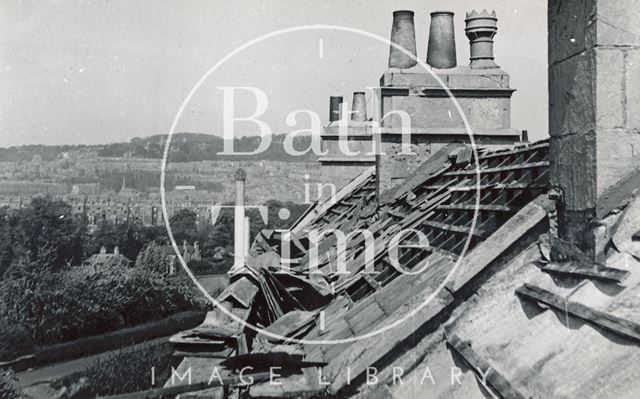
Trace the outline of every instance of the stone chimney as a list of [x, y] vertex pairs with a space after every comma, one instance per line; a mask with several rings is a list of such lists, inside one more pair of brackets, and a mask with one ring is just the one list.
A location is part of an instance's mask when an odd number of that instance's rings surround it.
[[329, 115], [329, 122], [332, 122], [340, 120], [341, 114], [341, 106], [343, 102], [343, 97], [341, 96], [330, 96]]
[[[493, 60], [493, 52], [489, 53], [483, 42], [477, 41], [472, 53], [477, 59], [473, 68], [466, 65], [457, 67], [454, 28], [454, 13], [447, 11], [432, 12], [427, 56], [427, 61], [440, 81], [422, 67], [416, 66], [408, 70], [387, 69], [382, 75], [374, 104], [373, 115], [382, 119], [372, 121], [381, 125], [380, 140], [381, 154], [377, 163], [381, 192], [399, 184], [434, 154], [451, 142], [470, 143], [469, 135], [463, 119], [449, 94], [441, 84], [448, 88], [461, 108], [472, 130], [475, 143], [484, 147], [497, 149], [521, 141], [521, 132], [511, 128], [511, 96], [515, 90], [510, 87], [508, 73], [497, 67], [487, 68], [488, 62]], [[473, 37], [485, 38], [497, 29], [495, 14], [469, 12], [468, 33]], [[407, 129], [406, 120], [410, 120], [410, 137], [402, 131]], [[407, 142], [403, 147], [403, 137]], [[485, 24], [492, 24], [488, 29]], [[472, 19], [477, 15], [479, 19]]]
[[417, 64], [416, 51], [416, 45], [414, 19], [414, 11], [405, 10], [394, 11], [390, 41], [402, 47], [415, 57], [411, 57], [403, 51], [394, 46], [390, 46], [388, 68], [409, 69]]
[[454, 13], [449, 11], [438, 11], [431, 13], [431, 18], [426, 63], [433, 67], [440, 69], [447, 69], [456, 67], [457, 63], [454, 24]]
[[470, 67], [473, 69], [483, 69], [500, 68], [494, 61], [493, 48], [493, 38], [497, 31], [497, 18], [494, 10], [490, 13], [486, 10], [479, 12], [474, 10], [466, 14], [465, 24], [466, 22], [465, 32], [470, 41]]
[[246, 173], [242, 168], [238, 168], [235, 172], [234, 176], [235, 182], [235, 195], [234, 218], [234, 264], [232, 268], [233, 271], [239, 271], [244, 269], [245, 263], [245, 257], [247, 250], [245, 246], [246, 235], [245, 230], [245, 187]]
[[107, 252], [106, 248], [105, 246], [101, 246], [100, 251], [99, 253], [102, 254], [106, 254]]
[[577, 245], [593, 257], [601, 256], [608, 239], [597, 235], [593, 223], [607, 214], [611, 206], [619, 206], [621, 201], [630, 195], [630, 190], [616, 197], [611, 191], [623, 181], [640, 172], [640, 114], [637, 110], [640, 106], [640, 27], [637, 17], [640, 13], [640, 1], [617, 2], [606, 0], [588, 0], [577, 2], [562, 0], [550, 0], [548, 8], [549, 56], [549, 117], [550, 149], [550, 177], [552, 186], [559, 192], [558, 211], [558, 232], [561, 238]]
[[119, 249], [118, 245], [117, 247], [116, 245], [114, 248], [113, 254], [117, 256], [120, 254]]
[[[347, 111], [342, 111], [340, 107], [343, 102], [343, 96], [330, 96], [330, 107], [329, 124], [324, 128], [321, 136], [323, 155], [318, 159], [322, 166], [320, 176], [321, 184], [333, 184], [336, 188], [340, 188], [367, 169], [375, 164], [375, 158], [372, 154], [371, 131], [366, 112], [366, 98], [364, 92], [355, 92], [353, 96], [353, 104], [351, 116], [347, 115]], [[340, 148], [346, 144], [350, 152], [359, 153], [356, 157], [346, 153]]]

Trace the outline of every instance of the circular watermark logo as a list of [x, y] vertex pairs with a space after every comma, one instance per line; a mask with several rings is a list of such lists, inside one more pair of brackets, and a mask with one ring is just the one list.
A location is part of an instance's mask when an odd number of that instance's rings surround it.
[[[469, 247], [477, 221], [480, 196], [480, 170], [477, 151], [472, 130], [460, 104], [450, 90], [438, 75], [423, 61], [419, 59], [405, 48], [385, 38], [370, 32], [351, 27], [335, 25], [302, 25], [274, 31], [251, 40], [238, 47], [223, 57], [206, 72], [196, 83], [182, 103], [174, 119], [165, 145], [161, 167], [161, 176], [160, 189], [162, 210], [166, 228], [171, 244], [182, 267], [191, 280], [208, 300], [233, 320], [258, 333], [274, 339], [292, 343], [309, 344], [320, 344], [324, 345], [349, 343], [373, 337], [398, 326], [410, 319], [437, 297], [440, 292], [456, 272]], [[458, 259], [445, 278], [431, 294], [416, 306], [398, 319], [366, 333], [344, 339], [301, 339], [283, 336], [247, 322], [225, 307], [208, 292], [188, 266], [180, 251], [173, 234], [169, 220], [167, 209], [165, 186], [165, 174], [171, 141], [177, 126], [183, 115], [187, 106], [201, 86], [223, 65], [242, 52], [271, 38], [284, 35], [294, 35], [300, 32], [326, 32], [331, 31], [352, 34], [390, 46], [411, 58], [427, 73], [436, 81], [447, 94], [464, 124], [474, 156], [476, 175], [476, 186], [475, 207], [470, 229]], [[284, 220], [290, 218], [290, 211], [282, 208], [278, 213], [279, 217]], [[262, 94], [255, 87], [253, 91], [260, 106]], [[262, 102], [262, 106], [266, 106], [266, 102]], [[224, 94], [230, 93], [227, 89]]]

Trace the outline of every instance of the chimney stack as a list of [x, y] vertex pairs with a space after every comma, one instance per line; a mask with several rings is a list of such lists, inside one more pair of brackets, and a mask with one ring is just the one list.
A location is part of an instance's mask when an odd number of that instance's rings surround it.
[[393, 11], [393, 20], [391, 34], [391, 42], [402, 47], [412, 54], [415, 57], [411, 57], [407, 54], [394, 46], [390, 46], [388, 66], [390, 68], [406, 69], [417, 65], [416, 54], [416, 44], [414, 18], [414, 12], [406, 10]]
[[333, 122], [339, 120], [340, 120], [340, 107], [343, 102], [343, 97], [341, 96], [330, 96], [329, 122]]
[[244, 269], [245, 263], [245, 256], [246, 252], [245, 243], [246, 238], [245, 229], [245, 187], [246, 173], [242, 168], [238, 168], [234, 173], [235, 183], [235, 195], [234, 218], [234, 264], [232, 268], [233, 272], [237, 272]]
[[354, 92], [353, 97], [352, 114], [351, 121], [364, 122], [367, 120], [366, 103], [365, 92]]
[[473, 10], [466, 14], [465, 22], [466, 24], [465, 32], [470, 41], [470, 67], [473, 69], [485, 69], [500, 68], [494, 61], [493, 48], [493, 38], [497, 31], [497, 19], [495, 11], [489, 13], [486, 9], [481, 12]]
[[454, 13], [449, 11], [436, 11], [431, 14], [431, 22], [429, 36], [426, 62], [431, 66], [438, 69], [447, 69], [456, 67], [457, 63], [455, 42], [454, 21], [453, 19]]

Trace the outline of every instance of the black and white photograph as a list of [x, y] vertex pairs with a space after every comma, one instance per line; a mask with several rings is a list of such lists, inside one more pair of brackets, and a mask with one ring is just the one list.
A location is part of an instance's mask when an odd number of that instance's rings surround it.
[[640, 398], [640, 0], [0, 0], [0, 399], [588, 399]]

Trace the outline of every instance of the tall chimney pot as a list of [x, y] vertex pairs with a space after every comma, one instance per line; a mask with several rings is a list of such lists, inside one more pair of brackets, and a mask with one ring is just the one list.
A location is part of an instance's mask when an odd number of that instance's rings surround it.
[[500, 68], [494, 61], [493, 49], [494, 37], [497, 32], [497, 19], [495, 11], [489, 13], [486, 9], [481, 12], [474, 10], [466, 14], [465, 22], [466, 24], [465, 30], [466, 34], [470, 41], [470, 67], [474, 69], [485, 69]]
[[366, 103], [365, 92], [354, 92], [353, 95], [352, 116], [351, 121], [365, 122], [367, 120]]
[[434, 68], [445, 69], [456, 67], [457, 63], [454, 26], [454, 13], [449, 11], [438, 11], [431, 13], [431, 22], [429, 36], [426, 62]]
[[339, 120], [340, 120], [340, 107], [343, 102], [343, 97], [341, 96], [330, 96], [329, 120], [329, 122], [333, 122]]
[[234, 218], [234, 264], [232, 268], [233, 272], [237, 273], [244, 269], [245, 263], [245, 256], [246, 252], [245, 243], [246, 239], [245, 228], [245, 187], [246, 173], [244, 169], [239, 168], [234, 172], [235, 184], [235, 195]]
[[413, 67], [417, 64], [416, 53], [416, 44], [414, 18], [414, 12], [407, 10], [393, 11], [393, 18], [391, 34], [391, 42], [398, 45], [406, 50], [414, 56], [412, 57], [394, 46], [390, 46], [390, 51], [389, 55], [388, 68], [394, 68], [405, 69]]

